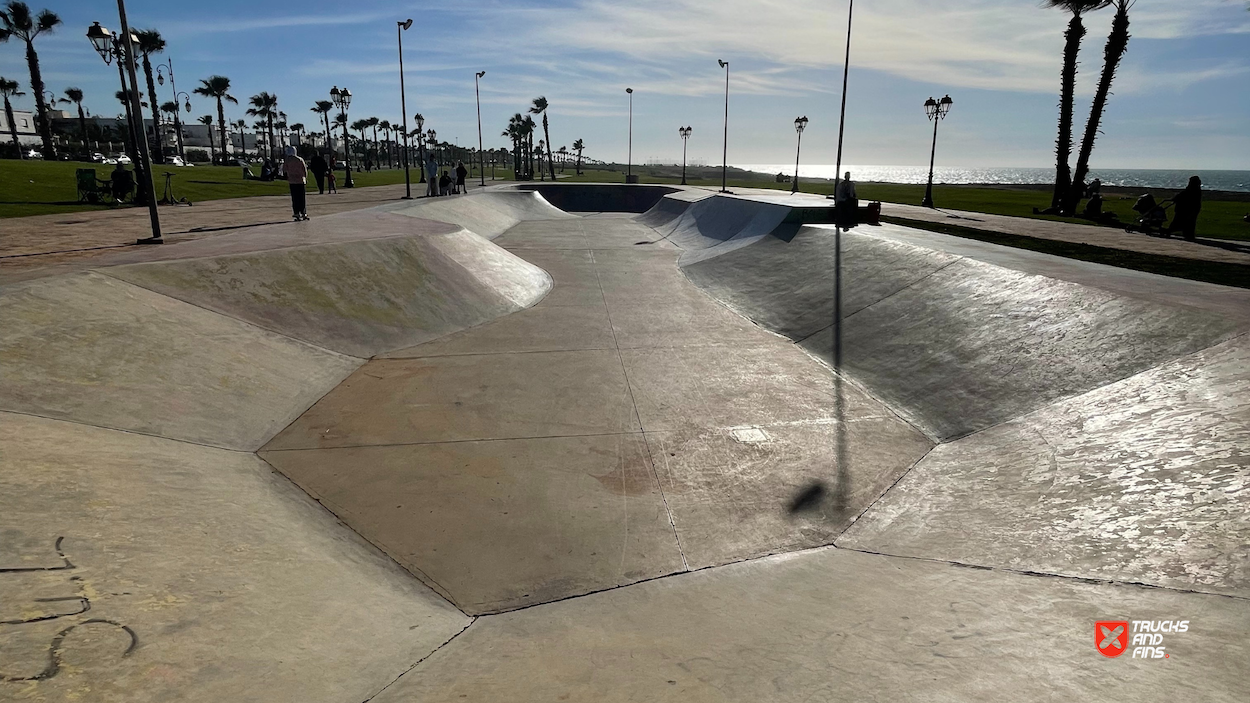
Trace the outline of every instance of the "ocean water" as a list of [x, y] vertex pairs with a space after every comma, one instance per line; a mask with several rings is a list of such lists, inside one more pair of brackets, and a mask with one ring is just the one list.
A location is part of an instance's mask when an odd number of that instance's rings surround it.
[[[1250, 171], [1244, 170], [1205, 171], [1126, 169], [1092, 170], [1090, 179], [1101, 178], [1104, 185], [1149, 188], [1184, 188], [1193, 174], [1202, 178], [1204, 189], [1240, 192], [1250, 192]], [[942, 167], [934, 169], [934, 183], [957, 184], [1050, 184], [1054, 182], [1054, 168], [970, 168]], [[928, 176], [928, 167], [904, 166], [844, 165], [843, 171], [851, 171], [853, 179], [860, 182], [879, 182], [909, 184], [926, 184]], [[835, 165], [800, 165], [800, 177], [832, 179], [836, 176]], [[760, 164], [735, 164], [736, 167], [763, 173], [778, 173], [793, 174], [794, 165]]]

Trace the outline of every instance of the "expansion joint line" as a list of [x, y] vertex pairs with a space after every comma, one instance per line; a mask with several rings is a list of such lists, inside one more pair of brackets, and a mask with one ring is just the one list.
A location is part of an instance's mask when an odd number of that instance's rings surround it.
[[1191, 589], [1118, 579], [1108, 579], [994, 566], [987, 566], [954, 560], [920, 556], [892, 554], [861, 548], [839, 546], [835, 544], [833, 547], [840, 550], [894, 559], [902, 559], [949, 565], [957, 567], [1021, 576], [1048, 578], [1097, 585], [1127, 586], [1159, 590], [1182, 594], [1188, 594], [1250, 602], [1250, 597], [1234, 594], [1216, 593]]
[[369, 703], [387, 690], [422, 663], [440, 651], [469, 629], [474, 624], [478, 621], [479, 617], [471, 617], [470, 621], [462, 628], [425, 656], [419, 659], [374, 694], [363, 700], [362, 703]]
[[594, 250], [588, 249], [595, 271], [596, 279], [605, 308], [605, 312], [613, 339], [613, 343], [626, 383], [626, 387], [630, 397], [631, 406], [638, 421], [643, 441], [652, 470], [666, 513], [681, 559], [683, 571], [688, 572], [690, 569], [667, 497], [658, 473], [655, 455], [650, 446], [650, 442], [645, 430], [642, 426], [641, 415], [638, 409], [632, 386], [611, 318], [611, 312], [602, 283]]

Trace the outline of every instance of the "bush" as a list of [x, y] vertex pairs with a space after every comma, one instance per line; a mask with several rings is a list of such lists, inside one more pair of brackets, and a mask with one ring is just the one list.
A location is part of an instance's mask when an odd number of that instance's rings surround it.
[[185, 150], [187, 162], [196, 163], [207, 163], [211, 160], [208, 151], [201, 149], [187, 149]]

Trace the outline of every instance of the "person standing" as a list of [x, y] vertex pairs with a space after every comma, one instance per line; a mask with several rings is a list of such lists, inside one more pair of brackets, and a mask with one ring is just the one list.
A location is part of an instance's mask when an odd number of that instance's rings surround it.
[[321, 153], [317, 152], [309, 164], [309, 169], [313, 174], [317, 184], [319, 194], [324, 194], [325, 177], [328, 169], [327, 162]]
[[467, 192], [466, 185], [466, 179], [468, 174], [468, 170], [462, 162], [458, 162], [456, 170], [456, 187], [455, 192], [459, 193], [463, 193]]
[[856, 186], [850, 172], [846, 172], [843, 180], [839, 183], [835, 192], [835, 210], [838, 222], [844, 226], [853, 226], [858, 223], [858, 200]]
[[297, 155], [294, 147], [288, 145], [285, 150], [284, 170], [290, 189], [294, 217], [295, 221], [308, 220], [306, 209], [306, 185], [307, 167], [303, 159]]
[[1169, 235], [1177, 231], [1181, 232], [1187, 241], [1195, 241], [1197, 220], [1202, 208], [1202, 200], [1201, 179], [1195, 175], [1190, 178], [1187, 187], [1172, 198], [1175, 207], [1175, 211], [1172, 222], [1168, 229]]
[[438, 165], [432, 154], [427, 157], [425, 165], [427, 184], [427, 196], [434, 196], [439, 195], [439, 189], [438, 182], [439, 178], [438, 171]]

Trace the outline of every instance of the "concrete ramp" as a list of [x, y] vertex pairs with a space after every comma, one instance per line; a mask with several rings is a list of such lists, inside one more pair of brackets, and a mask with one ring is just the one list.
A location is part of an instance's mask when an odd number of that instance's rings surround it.
[[[843, 235], [844, 359], [846, 373], [938, 442], [975, 432], [1032, 411], [1055, 401], [1097, 388], [1223, 341], [1245, 326], [1221, 314], [1113, 293], [1091, 286], [1028, 273], [880, 237], [863, 228]], [[791, 240], [753, 233], [743, 247], [704, 249], [705, 258], [683, 259], [684, 270], [695, 283], [761, 325], [791, 338], [828, 363], [832, 347], [833, 229], [802, 227]], [[777, 221], [776, 206], [744, 202], [720, 203], [717, 197], [690, 208], [720, 210], [700, 218], [698, 232], [682, 241], [699, 245], [726, 234], [740, 238], [751, 222]]]
[[413, 238], [392, 238], [218, 257], [125, 266], [106, 270], [107, 275], [348, 355], [366, 357], [417, 344], [520, 310], [538, 301], [552, 287], [546, 272], [508, 253], [470, 231]]
[[359, 361], [97, 273], [87, 272], [0, 287], [0, 319], [4, 319], [4, 333], [0, 340], [0, 409], [239, 450], [255, 450], [359, 365]]
[[553, 206], [537, 192], [507, 189], [499, 189], [465, 196], [423, 199], [394, 208], [392, 212], [411, 217], [459, 225], [487, 239], [494, 239], [523, 221], [569, 219], [576, 217]]
[[536, 192], [561, 211], [582, 213], [609, 212], [644, 213], [649, 211], [668, 195], [682, 191], [675, 187], [659, 185], [572, 183], [530, 183], [517, 184], [517, 190]]

